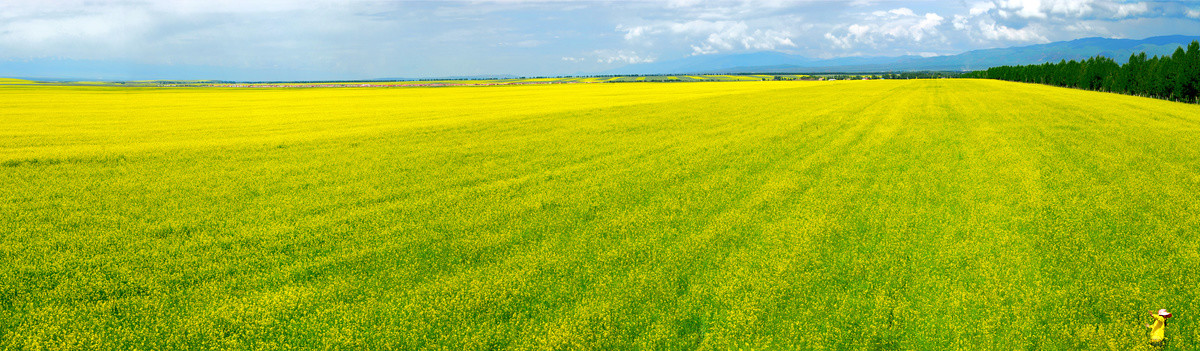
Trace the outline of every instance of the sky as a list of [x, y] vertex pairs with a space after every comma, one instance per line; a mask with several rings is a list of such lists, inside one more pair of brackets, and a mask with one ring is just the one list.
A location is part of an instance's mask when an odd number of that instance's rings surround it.
[[177, 71], [230, 80], [276, 79], [281, 80], [405, 78], [502, 75], [535, 76], [590, 74], [630, 64], [680, 59], [692, 56], [771, 51], [821, 58], [854, 56], [945, 55], [986, 48], [1018, 46], [1090, 37], [1141, 38], [1163, 35], [1200, 35], [1200, 1], [1036, 0], [996, 0], [904, 1], [882, 0], [716, 0], [574, 1], [566, 0], [392, 1], [184, 0], [160, 1], [5, 0], [0, 1], [0, 66], [8, 67], [10, 76], [21, 67], [70, 66], [80, 71], [114, 69], [167, 78]]

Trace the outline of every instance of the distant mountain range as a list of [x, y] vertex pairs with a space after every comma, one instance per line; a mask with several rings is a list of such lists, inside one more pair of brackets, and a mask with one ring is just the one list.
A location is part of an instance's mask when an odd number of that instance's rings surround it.
[[776, 52], [762, 52], [737, 54], [693, 56], [676, 60], [628, 65], [617, 69], [602, 72], [599, 74], [652, 74], [798, 72], [809, 73], [854, 72], [933, 71], [961, 71], [980, 70], [996, 66], [1033, 64], [1066, 60], [1079, 60], [1100, 55], [1110, 57], [1123, 64], [1132, 53], [1145, 52], [1149, 55], [1169, 55], [1178, 47], [1200, 39], [1200, 36], [1189, 36], [1177, 35], [1155, 37], [1138, 40], [1128, 39], [1089, 38], [1018, 47], [977, 50], [955, 55], [928, 57], [915, 56], [875, 57], [851, 57], [828, 59], [816, 59]]

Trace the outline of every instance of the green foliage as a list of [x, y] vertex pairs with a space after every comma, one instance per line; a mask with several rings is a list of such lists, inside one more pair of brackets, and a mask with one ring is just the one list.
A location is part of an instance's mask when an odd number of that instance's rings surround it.
[[1200, 88], [1200, 42], [1193, 41], [1186, 50], [1179, 46], [1171, 56], [1153, 57], [1147, 60], [1145, 52], [1132, 55], [1126, 64], [1120, 65], [1110, 58], [1099, 56], [1088, 59], [1082, 62], [1067, 61], [1037, 65], [993, 67], [985, 71], [977, 71], [964, 74], [964, 78], [981, 78], [1034, 83], [1143, 96], [1179, 101], [1196, 102]]

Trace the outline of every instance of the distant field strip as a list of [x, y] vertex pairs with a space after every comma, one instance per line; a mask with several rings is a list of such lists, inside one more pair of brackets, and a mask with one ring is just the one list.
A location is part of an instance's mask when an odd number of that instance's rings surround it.
[[1200, 295], [1200, 106], [1086, 91], [986, 80], [871, 81], [656, 84], [566, 84], [496, 87], [280, 89], [0, 86], [0, 315], [0, 349], [881, 349], [958, 350], [1000, 349], [1146, 349], [1146, 310], [1167, 307], [1179, 313], [1167, 330], [1172, 349], [1200, 349]]
[[[365, 88], [341, 89], [258, 89], [249, 92], [233, 89], [46, 87], [5, 87], [3, 91], [7, 104], [4, 118], [0, 123], [0, 160], [56, 155], [68, 157], [118, 153], [128, 150], [167, 150], [277, 142], [294, 142], [377, 133], [409, 128], [459, 125], [531, 115], [652, 103], [664, 103], [740, 93], [753, 93], [788, 88], [784, 85], [757, 85], [705, 83], [666, 89], [650, 85], [573, 85], [551, 90], [534, 87], [512, 87], [508, 89], [485, 89], [478, 87], [392, 90]], [[58, 101], [70, 99], [76, 108], [64, 109]], [[530, 103], [548, 99], [546, 103]]]
[[19, 84], [36, 84], [37, 82], [27, 80], [19, 79], [4, 78], [0, 78], [0, 85]]
[[[502, 79], [422, 80], [400, 81], [327, 82], [235, 83], [228, 83], [205, 81], [138, 81], [121, 83], [111, 82], [72, 82], [68, 84], [91, 86], [120, 86], [124, 85], [135, 86], [178, 86], [256, 88], [356, 87], [418, 87], [515, 85], [538, 84], [593, 83], [616, 82], [658, 82], [726, 81], [759, 81], [776, 77], [765, 75], [729, 75], [683, 76], [651, 75], [649, 76], [587, 77], [560, 77], [538, 78]], [[0, 80], [0, 84], [13, 84]]]

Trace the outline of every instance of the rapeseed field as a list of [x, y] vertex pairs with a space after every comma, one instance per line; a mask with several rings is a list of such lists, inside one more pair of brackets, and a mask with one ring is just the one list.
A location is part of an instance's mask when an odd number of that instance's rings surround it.
[[76, 349], [941, 349], [1147, 349], [1147, 311], [1166, 307], [1176, 314], [1165, 332], [1171, 349], [1200, 348], [1200, 190], [1200, 106], [1127, 96], [1007, 82], [964, 80], [582, 84], [480, 87], [281, 89], [0, 86], [0, 345], [0, 349], [49, 350]]

